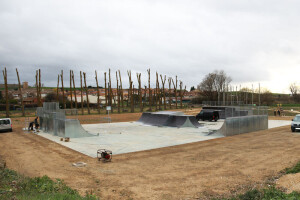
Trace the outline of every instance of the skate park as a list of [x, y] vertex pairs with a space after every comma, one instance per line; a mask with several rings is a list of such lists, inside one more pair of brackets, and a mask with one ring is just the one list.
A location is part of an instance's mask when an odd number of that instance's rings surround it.
[[[96, 157], [97, 148], [110, 149], [115, 154], [120, 154], [147, 150], [190, 143], [220, 138], [282, 126], [289, 125], [291, 121], [277, 120], [268, 120], [267, 111], [266, 107], [259, 108], [259, 110], [247, 107], [227, 107], [223, 110], [226, 116], [216, 122], [204, 121], [197, 122], [194, 116], [186, 115], [182, 112], [164, 111], [151, 113], [147, 112], [142, 114], [139, 120], [130, 122], [108, 123], [86, 124], [81, 125], [78, 119], [76, 119], [76, 109], [66, 111], [59, 109], [56, 103], [44, 103], [44, 107], [38, 109], [37, 113], [40, 118], [41, 124], [41, 130], [38, 135], [67, 147], [91, 157]], [[70, 141], [66, 142], [61, 138], [70, 138]]]

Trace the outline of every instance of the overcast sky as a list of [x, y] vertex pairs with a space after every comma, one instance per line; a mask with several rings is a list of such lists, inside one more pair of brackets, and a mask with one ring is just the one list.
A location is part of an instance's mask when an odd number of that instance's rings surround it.
[[[300, 81], [300, 1], [283, 0], [211, 0], [207, 1], [197, 0], [178, 1], [174, 0], [134, 0], [107, 1], [95, 0], [47, 0], [37, 1], [19, 0], [0, 0], [0, 70], [7, 66], [9, 83], [17, 83], [15, 70], [17, 66], [21, 75], [21, 81], [28, 81], [30, 85], [34, 85], [34, 78], [35, 70], [40, 68], [42, 72], [42, 82], [47, 86], [56, 86], [58, 74], [63, 68], [67, 85], [69, 70], [73, 69], [77, 80], [76, 84], [79, 85], [79, 71], [86, 71], [89, 85], [95, 85], [94, 70], [99, 72], [100, 85], [103, 85], [103, 73], [111, 68], [115, 84], [115, 70], [120, 69], [122, 73], [123, 84], [128, 86], [127, 70], [132, 70], [134, 80], [136, 85], [136, 72], [141, 72], [143, 85], [147, 80], [147, 69], [151, 67], [152, 75], [152, 81], [154, 85], [155, 72], [172, 77], [176, 75], [189, 88], [198, 84], [205, 75], [215, 70], [224, 70], [233, 80], [232, 85], [251, 86], [252, 82], [256, 88], [260, 82], [262, 87], [268, 88], [273, 92], [289, 92], [288, 88], [290, 83]], [[3, 76], [1, 76], [0, 83], [3, 83]]]

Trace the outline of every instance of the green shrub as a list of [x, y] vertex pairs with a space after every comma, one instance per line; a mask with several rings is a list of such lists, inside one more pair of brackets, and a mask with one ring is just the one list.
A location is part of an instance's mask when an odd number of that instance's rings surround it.
[[31, 178], [22, 176], [16, 173], [14, 170], [5, 169], [0, 171], [0, 199], [14, 199], [23, 200], [48, 200], [52, 199], [59, 200], [71, 200], [75, 199], [82, 200], [96, 200], [97, 198], [91, 195], [86, 195], [85, 197], [81, 197], [77, 191], [70, 188], [62, 181], [64, 180], [57, 179], [54, 181], [47, 176]]

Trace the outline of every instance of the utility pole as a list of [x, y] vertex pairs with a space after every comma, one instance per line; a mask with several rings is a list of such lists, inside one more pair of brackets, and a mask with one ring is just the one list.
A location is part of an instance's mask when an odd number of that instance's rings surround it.
[[22, 114], [23, 118], [25, 115], [24, 106], [23, 97], [22, 93], [21, 84], [18, 71], [16, 67], [17, 79], [18, 77], [19, 92], [20, 99], [21, 103]]

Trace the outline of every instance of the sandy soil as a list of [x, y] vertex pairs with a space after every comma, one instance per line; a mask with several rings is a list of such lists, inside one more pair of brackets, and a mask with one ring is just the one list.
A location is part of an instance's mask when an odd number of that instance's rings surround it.
[[[7, 167], [15, 170], [27, 176], [40, 176], [47, 175], [51, 178], [62, 178], [70, 187], [79, 190], [82, 195], [87, 191], [106, 199], [203, 199], [215, 196], [228, 196], [255, 187], [262, 187], [265, 182], [276, 175], [282, 170], [293, 165], [297, 162], [300, 151], [300, 134], [291, 134], [289, 126], [235, 136], [176, 146], [113, 156], [112, 163], [103, 163], [34, 134], [25, 134], [21, 129], [24, 123], [21, 119], [14, 119], [14, 133], [0, 133], [0, 154], [6, 161]], [[116, 114], [112, 117], [112, 121], [129, 121], [138, 119], [141, 114]], [[80, 121], [84, 123], [93, 123], [93, 116], [80, 116]], [[77, 168], [72, 166], [72, 162], [87, 162], [87, 167]]]

